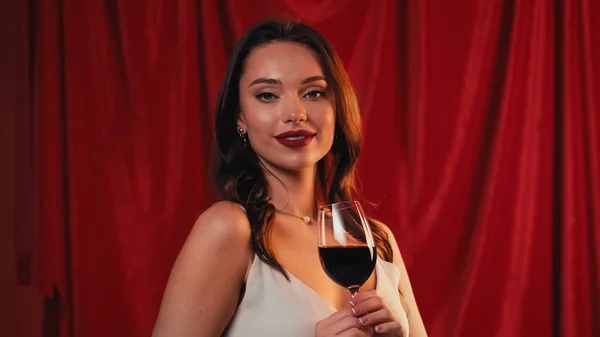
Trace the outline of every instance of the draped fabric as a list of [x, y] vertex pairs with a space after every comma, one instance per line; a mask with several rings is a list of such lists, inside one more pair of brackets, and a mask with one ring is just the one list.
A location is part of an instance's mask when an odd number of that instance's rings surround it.
[[[362, 196], [378, 205], [368, 211], [391, 227], [400, 245], [429, 336], [600, 336], [600, 19], [600, 2], [591, 0], [466, 0], [458, 2], [438, 0], [263, 0], [197, 0], [93, 1], [29, 0], [28, 51], [30, 142], [16, 143], [17, 151], [29, 151], [34, 163], [35, 225], [42, 241], [34, 253], [41, 258], [41, 289], [48, 298], [58, 298], [54, 309], [47, 308], [46, 317], [58, 317], [61, 321], [45, 324], [60, 326], [60, 336], [146, 336], [150, 335], [170, 269], [196, 217], [216, 198], [209, 177], [213, 142], [213, 108], [229, 53], [244, 30], [257, 20], [276, 15], [299, 19], [321, 31], [334, 44], [358, 92], [364, 123], [364, 140], [359, 167]], [[21, 231], [15, 246], [29, 249], [31, 241]]]

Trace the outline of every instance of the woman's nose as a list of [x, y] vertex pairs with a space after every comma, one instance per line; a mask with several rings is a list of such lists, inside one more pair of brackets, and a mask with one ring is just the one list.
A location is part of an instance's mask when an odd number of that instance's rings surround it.
[[307, 115], [306, 110], [304, 105], [300, 99], [295, 96], [284, 108], [284, 116], [283, 121], [287, 123], [291, 122], [296, 124], [301, 122], [305, 122], [307, 119]]

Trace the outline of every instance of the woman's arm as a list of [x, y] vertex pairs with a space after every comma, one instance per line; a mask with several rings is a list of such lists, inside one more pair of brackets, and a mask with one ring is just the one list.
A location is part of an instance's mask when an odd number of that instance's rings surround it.
[[251, 258], [250, 237], [250, 228], [245, 213], [235, 204], [228, 202], [218, 202], [205, 211], [197, 220], [177, 258], [170, 275], [153, 333], [154, 337], [217, 336], [221, 334], [235, 313], [240, 293]]
[[403, 296], [403, 300], [408, 310], [407, 315], [408, 315], [410, 335], [412, 337], [427, 337], [427, 333], [419, 311], [410, 281], [409, 276], [397, 243], [393, 234], [387, 226], [383, 225], [384, 228], [388, 235], [390, 244], [393, 250], [393, 263], [399, 268], [401, 275], [398, 288]]

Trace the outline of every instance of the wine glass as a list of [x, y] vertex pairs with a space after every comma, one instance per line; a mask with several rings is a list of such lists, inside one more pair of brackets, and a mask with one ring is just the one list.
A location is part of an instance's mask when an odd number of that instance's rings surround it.
[[318, 247], [321, 264], [325, 272], [335, 283], [348, 289], [353, 297], [362, 285], [368, 280], [374, 269], [377, 259], [377, 255], [374, 240], [363, 210], [358, 201], [346, 201], [323, 206], [319, 209], [318, 218], [319, 230]]

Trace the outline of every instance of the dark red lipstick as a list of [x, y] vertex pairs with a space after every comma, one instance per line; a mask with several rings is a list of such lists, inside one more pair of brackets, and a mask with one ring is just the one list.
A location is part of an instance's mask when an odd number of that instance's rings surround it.
[[315, 137], [316, 133], [310, 131], [304, 130], [292, 130], [279, 134], [274, 137], [278, 142], [287, 147], [292, 148], [301, 148], [306, 146], [310, 144], [314, 137]]

